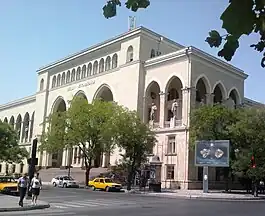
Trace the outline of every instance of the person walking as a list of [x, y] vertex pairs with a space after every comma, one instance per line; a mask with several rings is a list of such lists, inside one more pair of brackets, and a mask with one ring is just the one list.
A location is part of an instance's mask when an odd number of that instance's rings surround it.
[[27, 175], [28, 174], [24, 174], [23, 176], [19, 178], [18, 183], [18, 189], [20, 197], [19, 202], [19, 206], [23, 207], [23, 201], [27, 192], [27, 189], [29, 181]]
[[32, 204], [35, 205], [36, 205], [37, 199], [40, 193], [40, 190], [42, 186], [42, 182], [39, 176], [39, 173], [36, 173], [34, 177], [31, 182], [31, 186], [30, 189], [31, 187], [32, 197]]

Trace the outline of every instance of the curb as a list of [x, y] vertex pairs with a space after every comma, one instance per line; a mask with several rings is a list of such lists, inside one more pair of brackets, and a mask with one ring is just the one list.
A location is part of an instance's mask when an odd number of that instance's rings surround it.
[[165, 198], [181, 198], [197, 200], [215, 200], [232, 201], [265, 201], [265, 198], [263, 197], [243, 197], [241, 198], [237, 197], [231, 198], [233, 197], [207, 197], [192, 195], [179, 195], [175, 196], [167, 195], [163, 194], [159, 195], [148, 193], [150, 194], [144, 193], [140, 193], [146, 196], [149, 196]]
[[32, 206], [18, 207], [4, 208], [0, 208], [0, 212], [6, 212], [21, 211], [26, 211], [33, 210], [42, 209], [49, 208], [50, 206], [50, 204], [45, 204], [41, 205]]

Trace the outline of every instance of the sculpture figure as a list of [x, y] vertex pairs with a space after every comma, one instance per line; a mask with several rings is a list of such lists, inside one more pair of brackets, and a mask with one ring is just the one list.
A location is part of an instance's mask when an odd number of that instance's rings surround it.
[[178, 113], [178, 109], [179, 105], [176, 99], [174, 99], [172, 104], [171, 111], [173, 114], [173, 118], [176, 118]]
[[155, 120], [155, 114], [157, 109], [157, 105], [156, 107], [155, 103], [152, 103], [150, 115], [150, 120], [153, 121]]

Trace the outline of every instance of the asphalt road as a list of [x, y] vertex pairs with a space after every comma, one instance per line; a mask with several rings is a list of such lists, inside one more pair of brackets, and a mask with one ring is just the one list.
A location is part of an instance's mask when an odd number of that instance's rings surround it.
[[170, 198], [153, 197], [135, 194], [115, 193], [111, 193], [96, 191], [92, 191], [84, 189], [76, 189], [52, 188], [47, 190], [43, 190], [40, 195], [41, 200], [49, 202], [52, 206], [48, 209], [30, 211], [26, 212], [0, 213], [0, 215], [11, 216], [11, 215], [40, 216], [60, 216], [64, 215], [77, 216], [122, 216], [126, 214], [126, 216], [159, 216], [163, 215], [170, 216], [188, 216], [192, 215], [217, 216], [247, 216], [251, 215], [260, 216], [264, 216], [265, 212], [265, 201], [213, 201], [187, 200], [178, 198], [174, 199]]

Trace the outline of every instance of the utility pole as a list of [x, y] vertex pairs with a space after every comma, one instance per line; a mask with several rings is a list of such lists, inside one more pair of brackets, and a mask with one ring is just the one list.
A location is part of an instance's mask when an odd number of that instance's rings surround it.
[[[37, 143], [38, 141], [36, 137], [33, 141], [31, 154], [31, 158], [28, 159], [29, 169], [28, 167], [29, 183], [31, 183], [32, 178], [34, 177], [35, 169], [35, 165], [38, 164], [38, 159], [36, 158], [37, 148]], [[30, 185], [29, 184], [28, 189], [28, 197], [31, 197], [32, 196], [32, 192], [29, 189], [30, 189]]]

